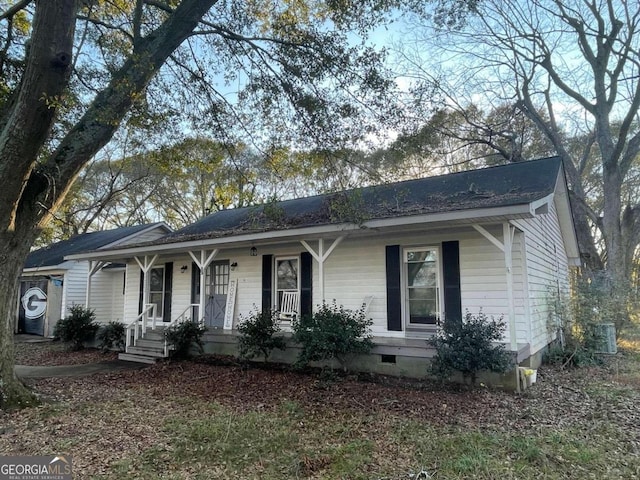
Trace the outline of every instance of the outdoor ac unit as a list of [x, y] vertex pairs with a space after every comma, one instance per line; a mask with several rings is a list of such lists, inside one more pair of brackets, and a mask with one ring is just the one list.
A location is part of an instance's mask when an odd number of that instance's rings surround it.
[[597, 338], [597, 353], [615, 354], [617, 353], [616, 334], [616, 329], [614, 323], [603, 323], [594, 325], [596, 340]]

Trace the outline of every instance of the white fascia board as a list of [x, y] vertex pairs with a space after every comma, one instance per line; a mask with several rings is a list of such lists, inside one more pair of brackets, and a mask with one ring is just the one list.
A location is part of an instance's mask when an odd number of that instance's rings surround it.
[[552, 193], [538, 200], [531, 202], [530, 207], [531, 211], [535, 216], [535, 212], [541, 207], [549, 204], [553, 201], [555, 194], [556, 193]]
[[58, 273], [63, 274], [74, 266], [76, 262], [67, 261], [63, 261], [62, 263], [54, 265], [37, 267], [31, 267], [23, 269], [23, 274], [34, 275], [41, 273], [45, 273], [49, 274], [54, 273]]
[[371, 220], [359, 225], [348, 223], [316, 226], [293, 229], [269, 231], [224, 237], [136, 247], [124, 248], [111, 251], [98, 251], [68, 255], [65, 260], [120, 259], [142, 254], [165, 254], [183, 252], [203, 249], [220, 248], [228, 245], [239, 246], [239, 244], [248, 244], [262, 242], [266, 240], [289, 240], [293, 241], [306, 238], [338, 233], [342, 235], [374, 229], [435, 223], [440, 222], [467, 220], [479, 220], [499, 216], [512, 216], [516, 218], [529, 217], [533, 216], [530, 203], [513, 206], [465, 210]]
[[67, 272], [67, 270], [62, 270], [58, 268], [51, 268], [46, 268], [48, 269], [40, 268], [41, 269], [36, 268], [24, 269], [20, 276], [22, 277], [26, 277], [44, 275], [52, 276], [55, 275], [65, 275]]
[[554, 200], [562, 237], [564, 241], [565, 247], [570, 264], [574, 266], [579, 266], [581, 265], [579, 248], [573, 218], [566, 181], [564, 175], [564, 171], [560, 169], [556, 183], [554, 196]]
[[362, 225], [366, 228], [375, 228], [390, 227], [441, 222], [464, 220], [479, 220], [499, 216], [513, 216], [516, 218], [522, 218], [522, 216], [533, 216], [531, 212], [530, 203], [513, 206], [465, 210], [401, 217], [397, 217], [367, 221]]
[[337, 232], [356, 231], [361, 227], [351, 224], [341, 224], [339, 225], [329, 225], [296, 229], [271, 231], [242, 235], [178, 242], [174, 243], [125, 248], [111, 251], [97, 251], [70, 255], [64, 258], [70, 260], [113, 259], [120, 259], [142, 254], [165, 254], [215, 248], [227, 245], [234, 245], [262, 241], [269, 239], [281, 239], [294, 240], [298, 237], [306, 237]]

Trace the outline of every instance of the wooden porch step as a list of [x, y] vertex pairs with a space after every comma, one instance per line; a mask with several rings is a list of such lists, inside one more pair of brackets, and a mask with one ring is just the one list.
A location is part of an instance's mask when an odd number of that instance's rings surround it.
[[164, 351], [164, 346], [160, 347], [155, 347], [141, 346], [135, 345], [137, 346], [130, 346], [126, 349], [126, 353], [131, 354], [143, 355], [152, 357], [165, 358]]
[[164, 342], [165, 337], [164, 336], [164, 330], [162, 329], [150, 330], [149, 328], [143, 336], [143, 339], [146, 340], [160, 341]]
[[140, 363], [151, 364], [155, 364], [159, 359], [159, 357], [143, 355], [135, 354], [123, 353], [119, 353], [118, 358], [120, 360]]
[[135, 347], [150, 348], [159, 349], [164, 350], [164, 340], [159, 340], [149, 339], [145, 337], [145, 338], [140, 339], [135, 342]]

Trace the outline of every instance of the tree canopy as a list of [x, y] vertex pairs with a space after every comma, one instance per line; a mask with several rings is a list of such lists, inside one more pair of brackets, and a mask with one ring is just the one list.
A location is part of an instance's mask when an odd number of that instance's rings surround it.
[[0, 176], [5, 181], [0, 194], [0, 373], [0, 407], [23, 400], [26, 394], [13, 375], [12, 344], [14, 301], [19, 273], [31, 245], [59, 208], [83, 167], [119, 132], [137, 130], [139, 150], [164, 145], [174, 132], [198, 131], [227, 146], [243, 143], [262, 150], [279, 144], [316, 146], [347, 145], [374, 130], [377, 116], [387, 104], [383, 94], [391, 85], [381, 65], [384, 53], [367, 46], [360, 40], [367, 30], [384, 20], [384, 11], [395, 3], [375, 0], [356, 2], [281, 0], [250, 0], [242, 3], [213, 0], [0, 0]]
[[[434, 110], [442, 109], [454, 112], [483, 136], [473, 142], [488, 147], [509, 162], [524, 158], [519, 142], [508, 142], [518, 137], [518, 117], [533, 125], [545, 147], [563, 158], [570, 185], [577, 232], [585, 266], [593, 271], [605, 269], [612, 283], [625, 283], [631, 275], [633, 256], [640, 242], [640, 206], [628, 188], [635, 180], [640, 147], [640, 125], [638, 114], [640, 103], [640, 35], [640, 11], [632, 3], [619, 0], [533, 0], [528, 2], [487, 0], [460, 2], [438, 0], [421, 15], [414, 17], [415, 50], [405, 49], [402, 54], [401, 73], [412, 80], [414, 105], [429, 118]], [[495, 129], [490, 115], [478, 120], [473, 113], [478, 107], [487, 112], [509, 111], [513, 116], [504, 129]], [[425, 102], [424, 92], [434, 93]]]

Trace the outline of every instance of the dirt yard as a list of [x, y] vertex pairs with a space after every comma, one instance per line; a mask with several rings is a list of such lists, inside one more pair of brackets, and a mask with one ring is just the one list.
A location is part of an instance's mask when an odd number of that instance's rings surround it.
[[[73, 378], [51, 378], [28, 381], [30, 386], [42, 396], [42, 406], [0, 415], [0, 453], [14, 455], [71, 454], [76, 478], [122, 479], [301, 478], [417, 479], [509, 479], [625, 479], [640, 478], [640, 343], [632, 339], [616, 357], [608, 358], [603, 366], [570, 371], [545, 367], [538, 372], [538, 384], [519, 395], [482, 388], [475, 390], [444, 388], [432, 383], [383, 378], [363, 380], [354, 376], [327, 382], [312, 376], [281, 369], [245, 368], [212, 356], [185, 363], [166, 362], [138, 370]], [[53, 344], [19, 346], [18, 362], [34, 364], [82, 363], [105, 359], [100, 352], [66, 353]]]

